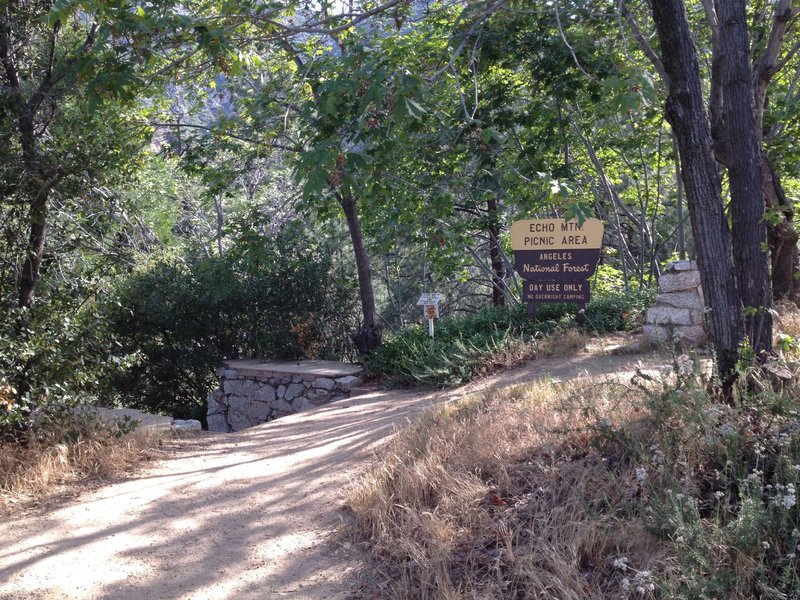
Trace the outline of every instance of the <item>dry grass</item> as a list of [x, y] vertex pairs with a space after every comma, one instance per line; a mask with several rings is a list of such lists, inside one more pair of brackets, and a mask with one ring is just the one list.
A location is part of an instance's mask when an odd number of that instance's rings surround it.
[[[788, 302], [784, 302], [776, 306], [776, 315], [774, 319], [774, 329], [778, 338], [776, 346], [780, 347], [780, 336], [785, 335], [789, 336], [800, 344], [800, 310], [795, 304]], [[793, 354], [798, 354], [797, 348], [795, 346]]]
[[478, 379], [503, 370], [511, 369], [538, 357], [567, 356], [583, 350], [591, 338], [583, 329], [571, 328], [560, 329], [553, 333], [532, 341], [520, 339], [511, 341], [494, 354], [487, 356], [477, 369], [473, 379]]
[[33, 430], [17, 434], [16, 439], [0, 441], [0, 513], [10, 514], [33, 504], [40, 504], [70, 485], [107, 478], [126, 472], [138, 463], [151, 457], [155, 438], [150, 432], [135, 430], [131, 433], [93, 418], [70, 415]]
[[585, 330], [572, 327], [560, 330], [553, 334], [544, 337], [540, 342], [537, 348], [537, 356], [568, 356], [584, 349], [591, 338], [591, 336]]
[[[616, 421], [634, 419], [642, 408], [618, 385], [557, 387], [539, 384], [509, 389], [489, 397], [471, 397], [433, 410], [399, 435], [385, 454], [382, 466], [360, 483], [350, 496], [358, 527], [373, 540], [375, 551], [390, 567], [394, 598], [590, 598], [625, 597], [620, 570], [612, 564], [621, 556], [636, 557], [636, 570], [652, 570], [662, 559], [663, 549], [643, 528], [641, 521], [623, 510], [638, 491], [635, 476], [614, 449], [595, 447], [588, 430], [606, 415], [611, 425]], [[586, 411], [584, 398], [591, 398], [594, 411]]]
[[[449, 599], [530, 598], [566, 599], [637, 598], [795, 598], [800, 587], [800, 497], [800, 387], [752, 384], [753, 378], [742, 376], [733, 405], [720, 404], [710, 385], [710, 376], [701, 360], [684, 355], [675, 358], [673, 376], [638, 374], [634, 380], [576, 381], [568, 385], [536, 383], [463, 399], [431, 410], [395, 438], [374, 469], [349, 494], [356, 529], [370, 541], [393, 598]], [[800, 333], [800, 312], [783, 310], [776, 328], [795, 339]], [[581, 336], [574, 336], [573, 349], [585, 345]], [[555, 348], [561, 350], [568, 339], [561, 337]]]

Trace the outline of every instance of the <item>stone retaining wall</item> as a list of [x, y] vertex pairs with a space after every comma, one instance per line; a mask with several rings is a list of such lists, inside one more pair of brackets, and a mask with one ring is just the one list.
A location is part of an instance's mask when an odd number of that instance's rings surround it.
[[696, 345], [704, 343], [707, 339], [705, 324], [705, 308], [699, 272], [695, 261], [676, 261], [668, 265], [665, 273], [659, 279], [660, 292], [656, 298], [654, 305], [647, 312], [647, 323], [644, 327], [644, 331], [650, 341], [657, 343], [670, 342], [680, 342]]
[[349, 397], [352, 389], [361, 384], [361, 378], [349, 373], [361, 371], [357, 366], [345, 365], [345, 370], [333, 369], [327, 372], [312, 368], [304, 372], [303, 363], [289, 363], [283, 368], [280, 363], [259, 363], [255, 361], [231, 361], [215, 371], [220, 383], [220, 388], [211, 392], [207, 399], [208, 409], [207, 418], [209, 431], [228, 432], [237, 431], [290, 414], [325, 404], [338, 399]]

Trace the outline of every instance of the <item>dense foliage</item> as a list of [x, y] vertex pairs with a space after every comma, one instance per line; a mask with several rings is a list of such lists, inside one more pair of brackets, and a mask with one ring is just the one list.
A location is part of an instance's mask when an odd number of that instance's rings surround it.
[[[748, 265], [758, 263], [763, 277], [769, 248], [775, 297], [800, 298], [796, 234], [792, 221], [797, 189], [798, 10], [790, 0], [734, 4], [737, 48], [750, 47], [750, 56], [724, 51], [733, 33], [721, 25], [712, 2], [697, 6], [671, 0], [669, 15], [644, 3], [567, 1], [529, 6], [504, 1], [357, 3], [340, 15], [332, 5], [282, 0], [273, 3], [100, 0], [0, 2], [0, 133], [7, 142], [0, 150], [0, 309], [0, 376], [7, 422], [52, 401], [130, 402], [184, 413], [200, 403], [213, 379], [209, 367], [226, 355], [347, 356], [350, 343], [369, 353], [377, 371], [389, 373], [407, 337], [414, 357], [431, 353], [432, 381], [461, 381], [491, 352], [508, 352], [535, 329], [524, 318], [507, 229], [514, 220], [531, 217], [602, 218], [607, 232], [596, 289], [629, 291], [655, 287], [665, 261], [694, 256], [717, 231], [717, 260], [700, 256], [706, 284], [723, 274], [727, 285], [704, 285], [711, 305], [726, 291], [727, 309], [710, 311], [715, 348], [725, 352], [724, 369], [735, 363], [745, 331], [762, 333], [752, 347], [767, 350], [770, 300], [763, 280], [746, 294]], [[657, 20], [671, 16], [692, 32], [698, 94], [694, 106], [709, 106], [711, 144], [681, 146], [681, 124], [664, 112], [674, 39], [659, 40]], [[417, 297], [422, 290], [444, 292], [449, 312], [466, 319], [441, 322], [434, 352], [414, 326]], [[733, 115], [732, 98], [749, 98], [749, 77], [728, 76], [737, 69], [753, 71], [754, 123], [747, 119], [750, 156], [761, 168], [731, 162], [730, 141], [744, 131]], [[697, 200], [689, 149], [703, 153], [717, 225], [703, 227]], [[589, 308], [590, 330], [617, 329], [628, 301], [606, 300]], [[290, 221], [303, 222], [310, 232], [308, 242], [288, 241], [277, 233]], [[739, 174], [746, 171], [764, 190], [744, 193]], [[559, 319], [556, 308], [544, 306], [538, 311], [545, 322]], [[735, 175], [716, 182], [717, 160]], [[383, 331], [395, 327], [401, 331], [379, 349]], [[738, 283], [725, 262], [737, 255]], [[280, 247], [297, 258], [277, 265]], [[729, 219], [741, 234], [731, 238], [726, 231]], [[721, 325], [733, 323], [722, 345]]]
[[336, 267], [331, 246], [314, 240], [296, 223], [269, 237], [249, 227], [240, 234], [223, 257], [204, 257], [191, 260], [168, 257], [157, 259], [126, 277], [110, 309], [109, 328], [117, 341], [117, 352], [131, 356], [136, 364], [114, 376], [110, 392], [125, 404], [183, 416], [202, 417], [206, 393], [215, 386], [215, 372], [224, 359], [256, 357], [291, 360], [309, 358], [342, 360], [354, 356], [348, 335], [353, 326], [353, 279], [346, 269]]
[[[535, 355], [539, 350], [538, 346], [545, 334], [553, 334], [577, 327], [575, 305], [559, 304], [541, 304], [536, 321], [530, 320], [525, 305], [517, 305], [512, 308], [498, 307], [486, 308], [470, 315], [444, 318], [436, 322], [434, 340], [430, 338], [427, 326], [408, 327], [395, 335], [389, 336], [382, 345], [366, 358], [367, 372], [374, 376], [385, 376], [392, 384], [407, 385], [450, 385], [462, 383], [480, 373]], [[598, 334], [632, 329], [643, 324], [645, 311], [652, 302], [653, 294], [645, 290], [629, 293], [609, 293], [595, 299], [586, 307], [587, 331]], [[553, 344], [559, 344], [556, 334]]]

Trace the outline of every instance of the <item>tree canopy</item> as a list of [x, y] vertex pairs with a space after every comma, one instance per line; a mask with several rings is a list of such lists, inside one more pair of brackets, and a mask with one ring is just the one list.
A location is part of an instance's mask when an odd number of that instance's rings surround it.
[[[445, 291], [452, 312], [519, 303], [519, 282], [510, 257], [509, 224], [521, 217], [602, 218], [606, 224], [605, 248], [594, 287], [653, 288], [666, 262], [679, 257], [697, 258], [702, 273], [709, 327], [723, 380], [730, 381], [743, 352], [765, 357], [771, 350], [773, 300], [800, 300], [794, 206], [798, 190], [798, 7], [790, 0], [771, 2], [661, 2], [557, 0], [543, 3], [431, 1], [349, 2], [252, 1], [4, 0], [0, 4], [0, 162], [3, 327], [0, 376], [31, 404], [59, 389], [102, 394], [106, 365], [145, 364], [136, 349], [118, 350], [107, 304], [133, 310], [131, 278], [166, 266], [200, 279], [200, 264], [251, 265], [247, 278], [278, 263], [232, 259], [243, 248], [268, 247], [290, 228], [294, 240], [328, 241], [323, 254], [331, 271], [357, 281], [358, 299], [352, 343], [361, 354], [375, 350], [388, 329], [401, 328], [416, 318], [415, 298], [421, 291]], [[72, 379], [67, 372], [79, 355], [86, 377]], [[228, 344], [226, 353], [244, 352], [247, 344]], [[53, 339], [72, 339], [54, 352]]]

